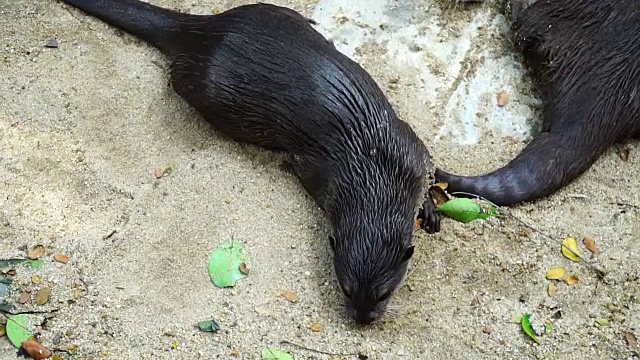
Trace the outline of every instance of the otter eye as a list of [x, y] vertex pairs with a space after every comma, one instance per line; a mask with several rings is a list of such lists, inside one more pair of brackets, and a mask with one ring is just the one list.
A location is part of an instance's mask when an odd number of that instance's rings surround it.
[[391, 295], [391, 291], [389, 291], [384, 293], [380, 296], [379, 296], [377, 300], [380, 302], [386, 301], [390, 296]]

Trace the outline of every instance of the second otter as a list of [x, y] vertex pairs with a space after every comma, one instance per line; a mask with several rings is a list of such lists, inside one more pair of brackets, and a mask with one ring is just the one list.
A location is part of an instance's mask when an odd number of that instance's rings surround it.
[[459, 176], [437, 169], [436, 178], [449, 184], [448, 191], [469, 193], [483, 197], [499, 205], [510, 205], [539, 199], [552, 194], [584, 173], [612, 144], [640, 137], [640, 7], [637, 0], [512, 0], [516, 46], [524, 55], [538, 81], [544, 97], [544, 116], [542, 130], [515, 158], [503, 167], [485, 175], [475, 176]]
[[309, 24], [309, 20], [291, 9], [265, 4], [241, 6], [216, 15], [205, 16], [178, 13], [136, 0], [62, 0], [157, 47], [171, 59], [171, 83], [174, 89], [220, 132], [235, 140], [289, 153], [293, 169], [305, 188], [327, 215], [334, 231], [330, 243], [334, 253], [334, 266], [349, 315], [359, 323], [369, 323], [383, 316], [390, 298], [405, 276], [414, 251], [413, 237], [417, 211], [422, 204], [427, 232], [439, 231], [439, 218], [430, 199], [425, 200], [428, 182], [433, 180], [433, 171], [428, 150], [408, 124], [399, 119], [384, 94], [367, 72], [340, 52]]

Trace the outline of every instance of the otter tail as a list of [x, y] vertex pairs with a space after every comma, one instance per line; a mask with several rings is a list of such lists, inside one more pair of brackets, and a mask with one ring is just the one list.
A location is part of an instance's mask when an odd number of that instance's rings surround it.
[[184, 14], [152, 5], [138, 0], [62, 0], [63, 2], [73, 6], [103, 21], [147, 42], [168, 54], [177, 50], [179, 32], [177, 31], [180, 23], [187, 18], [194, 17], [195, 15]]
[[[505, 206], [537, 200], [549, 196], [588, 170], [607, 147], [602, 138], [596, 141], [597, 134], [592, 134], [588, 136], [574, 134], [543, 132], [533, 139], [515, 158], [502, 168], [481, 176], [460, 176], [437, 169], [435, 176], [438, 181], [448, 183], [447, 191], [456, 196], [466, 197], [479, 196], [488, 200], [499, 206]], [[472, 194], [454, 194], [458, 192]]]

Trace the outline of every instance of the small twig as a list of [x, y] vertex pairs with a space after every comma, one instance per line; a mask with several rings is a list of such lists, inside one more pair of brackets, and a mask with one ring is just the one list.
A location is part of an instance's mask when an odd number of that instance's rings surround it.
[[109, 233], [103, 237], [103, 240], [107, 240], [116, 234], [117, 230], [113, 229], [115, 230], [113, 230]]
[[302, 345], [291, 342], [286, 340], [282, 340], [280, 343], [282, 344], [289, 345], [308, 351], [321, 354], [333, 356], [356, 356], [359, 354], [355, 353], [335, 353], [318, 350], [306, 347]]
[[634, 209], [640, 210], [640, 206], [632, 204], [627, 203], [615, 202], [610, 202], [611, 205], [615, 205], [622, 206], [630, 207]]
[[[514, 215], [506, 209], [495, 204], [489, 200], [477, 195], [464, 192], [455, 192], [451, 195], [457, 194], [461, 194], [473, 197], [487, 202], [495, 207], [505, 214], [519, 222], [522, 225], [538, 233], [551, 240], [557, 240], [544, 232], [526, 223]], [[561, 244], [562, 248], [566, 249], [585, 263], [595, 272], [599, 279], [603, 280], [606, 274], [603, 270], [599, 269], [589, 261], [586, 260], [574, 251], [563, 244]]]
[[6, 318], [6, 320], [10, 318], [4, 313], [12, 315], [29, 314], [45, 314], [57, 312], [60, 309], [56, 308], [53, 308], [55, 309], [46, 310], [42, 310], [24, 311], [20, 311], [16, 312], [12, 311], [0, 311], [0, 315]]

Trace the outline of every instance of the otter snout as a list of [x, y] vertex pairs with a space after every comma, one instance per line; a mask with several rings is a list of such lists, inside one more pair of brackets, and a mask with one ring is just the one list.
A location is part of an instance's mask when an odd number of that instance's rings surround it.
[[344, 296], [345, 304], [348, 316], [354, 320], [357, 324], [364, 325], [370, 324], [380, 319], [385, 315], [391, 292], [383, 294], [383, 297], [369, 296], [356, 293], [350, 298], [346, 295]]
[[349, 316], [358, 324], [363, 325], [367, 325], [372, 323], [380, 319], [383, 315], [383, 313], [379, 313], [375, 311], [354, 309], [352, 307], [349, 311]]

